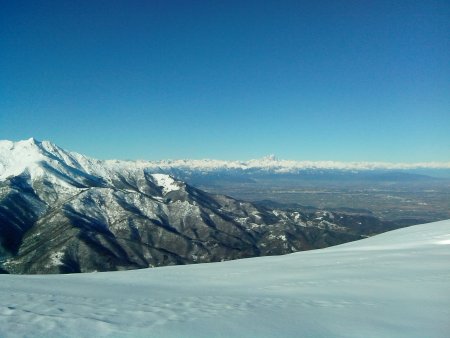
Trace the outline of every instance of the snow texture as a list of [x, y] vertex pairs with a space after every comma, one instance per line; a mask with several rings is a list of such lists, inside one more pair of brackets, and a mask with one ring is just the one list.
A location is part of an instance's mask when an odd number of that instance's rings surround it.
[[154, 179], [156, 184], [161, 187], [164, 194], [166, 194], [172, 191], [175, 191], [180, 189], [179, 183], [176, 182], [173, 178], [166, 174], [153, 174], [152, 176]]
[[44, 160], [45, 156], [35, 147], [35, 140], [33, 139], [17, 142], [5, 141], [0, 141], [0, 181], [10, 176], [16, 176], [22, 173], [26, 169], [28, 168], [36, 170], [39, 165], [39, 162]]
[[65, 275], [0, 275], [0, 337], [62, 337], [66, 336], [89, 337], [107, 336], [126, 337], [352, 337], [447, 337], [450, 329], [450, 219], [393, 231], [359, 241], [325, 249], [280, 256], [254, 258], [227, 262], [115, 272]]

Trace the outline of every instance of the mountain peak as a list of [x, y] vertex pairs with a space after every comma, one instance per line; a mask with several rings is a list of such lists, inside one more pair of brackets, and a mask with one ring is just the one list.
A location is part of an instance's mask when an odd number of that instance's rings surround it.
[[27, 148], [32, 149], [30, 148], [38, 147], [38, 149], [41, 145], [43, 143], [33, 137], [31, 137], [29, 138], [24, 140], [20, 140], [16, 142], [13, 142], [13, 146], [16, 147], [23, 148]]
[[11, 141], [0, 141], [0, 180], [5, 179], [11, 176], [16, 176], [26, 172], [30, 173], [31, 180], [35, 177], [43, 175], [46, 171], [41, 169], [44, 166], [51, 169], [48, 173], [53, 174], [58, 172], [68, 174], [73, 170], [79, 169], [78, 164], [73, 158], [75, 155], [62, 149], [48, 141], [39, 141], [32, 137], [31, 138], [15, 142]]
[[20, 174], [25, 171], [25, 170], [35, 166], [45, 158], [41, 151], [37, 141], [33, 138], [17, 142], [7, 141], [0, 141], [0, 179], [4, 179], [10, 176], [15, 176]]
[[26, 142], [30, 144], [33, 144], [38, 145], [36, 144], [41, 143], [33, 137], [30, 137], [30, 138], [22, 142]]
[[275, 154], [270, 154], [262, 158], [263, 161], [274, 161], [272, 162], [278, 161], [278, 159]]

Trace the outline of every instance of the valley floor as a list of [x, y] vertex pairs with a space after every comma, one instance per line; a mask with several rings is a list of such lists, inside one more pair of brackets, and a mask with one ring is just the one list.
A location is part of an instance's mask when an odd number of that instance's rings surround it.
[[264, 257], [217, 263], [147, 269], [131, 271], [65, 275], [44, 275], [38, 276], [0, 275], [0, 337], [128, 336], [157, 337], [448, 337], [450, 329], [450, 220], [414, 226], [386, 233], [371, 238], [330, 248], [275, 257]]

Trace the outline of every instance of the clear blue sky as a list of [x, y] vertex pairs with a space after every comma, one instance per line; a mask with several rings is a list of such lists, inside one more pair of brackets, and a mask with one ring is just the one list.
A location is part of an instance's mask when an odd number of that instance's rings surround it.
[[0, 139], [18, 140], [33, 137], [54, 142], [65, 148], [100, 158], [143, 159], [188, 158], [249, 159], [273, 153], [281, 158], [302, 160], [450, 161], [450, 1], [444, 1], [173, 1], [13, 1], [0, 2]]

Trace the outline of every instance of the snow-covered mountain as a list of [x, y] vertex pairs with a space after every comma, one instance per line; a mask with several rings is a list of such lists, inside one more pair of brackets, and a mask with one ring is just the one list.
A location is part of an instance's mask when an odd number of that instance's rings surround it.
[[210, 264], [201, 264], [129, 271], [68, 275], [38, 276], [0, 275], [0, 337], [6, 337], [196, 337], [348, 337], [445, 338], [450, 331], [450, 220], [392, 231], [359, 241], [324, 249], [273, 257], [262, 257]]
[[[446, 170], [450, 169], [450, 162], [428, 162], [406, 163], [374, 162], [307, 161], [282, 160], [273, 155], [266, 156], [260, 159], [254, 159], [246, 161], [232, 161], [208, 159], [191, 159], [148, 161], [131, 161], [109, 160], [103, 161], [95, 160], [73, 152], [68, 152], [47, 141], [39, 142], [32, 138], [27, 140], [17, 142], [7, 141], [0, 141], [0, 179], [12, 174], [18, 174], [27, 166], [40, 160], [47, 154], [53, 154], [62, 158], [70, 166], [89, 172], [104, 175], [119, 168], [123, 170], [129, 170], [146, 168], [156, 172], [166, 172], [177, 171], [206, 173], [211, 172], [231, 171], [271, 173], [279, 174], [288, 173], [296, 173], [307, 170], [335, 170], [354, 171], [393, 170], [412, 170], [427, 169]], [[40, 151], [32, 150], [35, 145], [40, 146]], [[12, 153], [14, 160], [10, 159]]]
[[369, 217], [355, 217], [320, 211], [307, 215], [298, 211], [272, 210], [225, 196], [208, 194], [157, 170], [146, 162], [114, 161], [102, 161], [64, 150], [50, 142], [30, 140], [15, 142], [0, 140], [0, 268], [12, 273], [48, 273], [96, 271], [137, 268], [166, 265], [217, 261], [254, 256], [280, 254], [332, 245], [361, 238], [361, 236], [392, 229], [394, 225]]
[[450, 169], [450, 162], [428, 162], [406, 163], [374, 162], [351, 162], [329, 161], [306, 161], [284, 160], [277, 159], [273, 154], [259, 159], [254, 159], [246, 161], [231, 161], [207, 159], [195, 160], [165, 160], [148, 162], [147, 166], [164, 170], [175, 169], [210, 172], [226, 170], [255, 171], [267, 172], [283, 174], [284, 173], [296, 173], [300, 171], [311, 169], [321, 170], [346, 170], [350, 171], [367, 170], [397, 170], [420, 169]]

